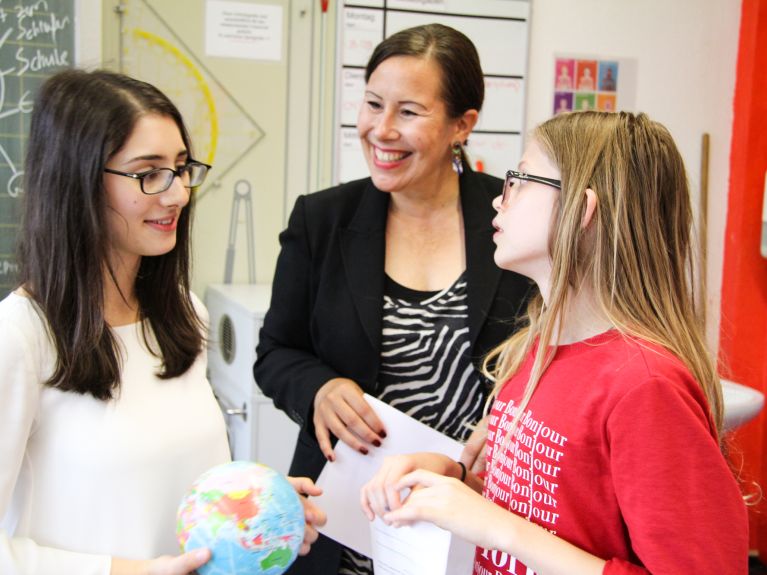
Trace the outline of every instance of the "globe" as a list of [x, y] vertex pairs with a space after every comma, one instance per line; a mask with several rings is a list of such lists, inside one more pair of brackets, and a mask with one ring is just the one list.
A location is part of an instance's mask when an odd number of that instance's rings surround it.
[[184, 552], [203, 547], [209, 548], [212, 553], [211, 559], [197, 571], [201, 575], [281, 575], [295, 560], [303, 540], [305, 524], [303, 506], [296, 491], [283, 475], [263, 464], [243, 461], [235, 461], [214, 467], [202, 474], [193, 484], [179, 506], [177, 517], [177, 537]]

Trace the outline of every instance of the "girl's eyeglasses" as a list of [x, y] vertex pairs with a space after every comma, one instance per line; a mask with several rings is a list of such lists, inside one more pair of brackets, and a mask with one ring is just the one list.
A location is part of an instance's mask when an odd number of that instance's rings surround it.
[[550, 186], [561, 190], [561, 181], [554, 179], [532, 175], [512, 170], [507, 171], [502, 194], [502, 205], [505, 205], [508, 199], [511, 188], [516, 184], [526, 181], [535, 182]]
[[141, 173], [131, 173], [118, 171], [108, 168], [104, 168], [105, 173], [106, 172], [139, 180], [141, 190], [144, 194], [151, 195], [157, 194], [166, 191], [171, 185], [176, 176], [180, 178], [183, 186], [187, 188], [195, 188], [202, 184], [212, 166], [201, 162], [190, 160], [183, 166], [175, 170], [170, 168], [160, 168], [154, 169]]

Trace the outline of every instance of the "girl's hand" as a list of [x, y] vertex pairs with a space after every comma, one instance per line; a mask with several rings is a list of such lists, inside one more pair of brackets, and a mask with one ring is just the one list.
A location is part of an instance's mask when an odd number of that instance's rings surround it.
[[[314, 526], [323, 526], [326, 522], [326, 514], [306, 497], [301, 497], [306, 523], [303, 542], [298, 555], [305, 555], [309, 553], [311, 545], [317, 540], [319, 534]], [[287, 477], [288, 481], [292, 484], [294, 488], [300, 495], [309, 496], [317, 496], [322, 494], [322, 490], [313, 483], [312, 480], [306, 477]]]
[[425, 470], [418, 470], [404, 476], [394, 487], [398, 490], [405, 489], [411, 490], [403, 505], [384, 514], [382, 518], [387, 524], [397, 527], [412, 524], [419, 521], [427, 521], [451, 532], [476, 545], [487, 547], [490, 542], [494, 542], [493, 536], [509, 519], [510, 512], [503, 509], [455, 478], [449, 477]]
[[313, 421], [316, 435], [321, 451], [329, 461], [334, 461], [334, 455], [330, 437], [331, 433], [355, 450], [367, 455], [370, 448], [380, 446], [385, 433], [383, 424], [374, 411], [364, 399], [364, 393], [357, 383], [347, 378], [336, 378], [328, 381], [320, 388], [315, 396]]
[[461, 472], [457, 463], [445, 455], [437, 453], [422, 452], [413, 454], [390, 456], [385, 458], [382, 466], [373, 478], [363, 486], [360, 492], [360, 504], [365, 515], [372, 521], [376, 515], [383, 517], [389, 510], [399, 509], [402, 504], [400, 493], [402, 488], [397, 486], [401, 479], [409, 473], [419, 469], [426, 469], [442, 475], [450, 475]]

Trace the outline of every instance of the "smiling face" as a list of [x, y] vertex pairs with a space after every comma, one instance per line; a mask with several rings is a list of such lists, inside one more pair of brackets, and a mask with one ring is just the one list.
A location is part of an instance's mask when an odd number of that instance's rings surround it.
[[454, 119], [448, 117], [446, 106], [442, 98], [441, 72], [434, 60], [407, 56], [396, 56], [384, 60], [371, 75], [366, 86], [364, 101], [358, 117], [358, 129], [363, 151], [374, 183], [379, 190], [390, 192], [432, 190], [448, 179], [456, 177], [451, 167], [451, 146], [455, 141], [464, 142], [474, 124], [467, 126], [465, 117]]
[[[542, 293], [547, 291], [552, 269], [549, 248], [549, 242], [554, 211], [561, 191], [546, 184], [529, 181], [514, 180], [514, 184], [507, 194], [507, 200], [502, 205], [502, 196], [495, 197], [492, 205], [498, 213], [492, 222], [496, 230], [493, 237], [496, 247], [494, 259], [499, 267], [525, 275], [537, 283]], [[526, 147], [517, 171], [541, 177], [558, 180], [561, 176], [559, 170], [542, 150], [535, 140], [531, 140]]]
[[[111, 243], [110, 258], [114, 268], [137, 269], [141, 256], [153, 256], [165, 254], [173, 249], [176, 243], [176, 230], [181, 211], [189, 201], [189, 190], [183, 187], [179, 178], [175, 178], [169, 189], [156, 195], [146, 195], [141, 190], [140, 182], [132, 178], [110, 173], [104, 173], [104, 184], [106, 193], [107, 219]], [[188, 159], [188, 153], [177, 124], [170, 117], [152, 114], [140, 117], [122, 148], [111, 157], [106, 167], [119, 171], [139, 174], [155, 168], [170, 168], [177, 169], [185, 164]]]

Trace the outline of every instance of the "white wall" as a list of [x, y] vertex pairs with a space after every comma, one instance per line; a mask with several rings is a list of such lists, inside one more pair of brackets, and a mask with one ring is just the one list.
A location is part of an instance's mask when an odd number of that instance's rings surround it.
[[553, 101], [554, 54], [567, 54], [613, 58], [632, 58], [638, 60], [636, 109], [665, 124], [675, 138], [687, 165], [694, 202], [698, 203], [700, 179], [701, 137], [705, 131], [711, 136], [708, 209], [707, 330], [709, 343], [715, 348], [718, 340], [724, 229], [726, 216], [733, 100], [741, 2], [730, 0], [531, 0], [532, 8], [527, 117], [528, 128], [550, 117]]

